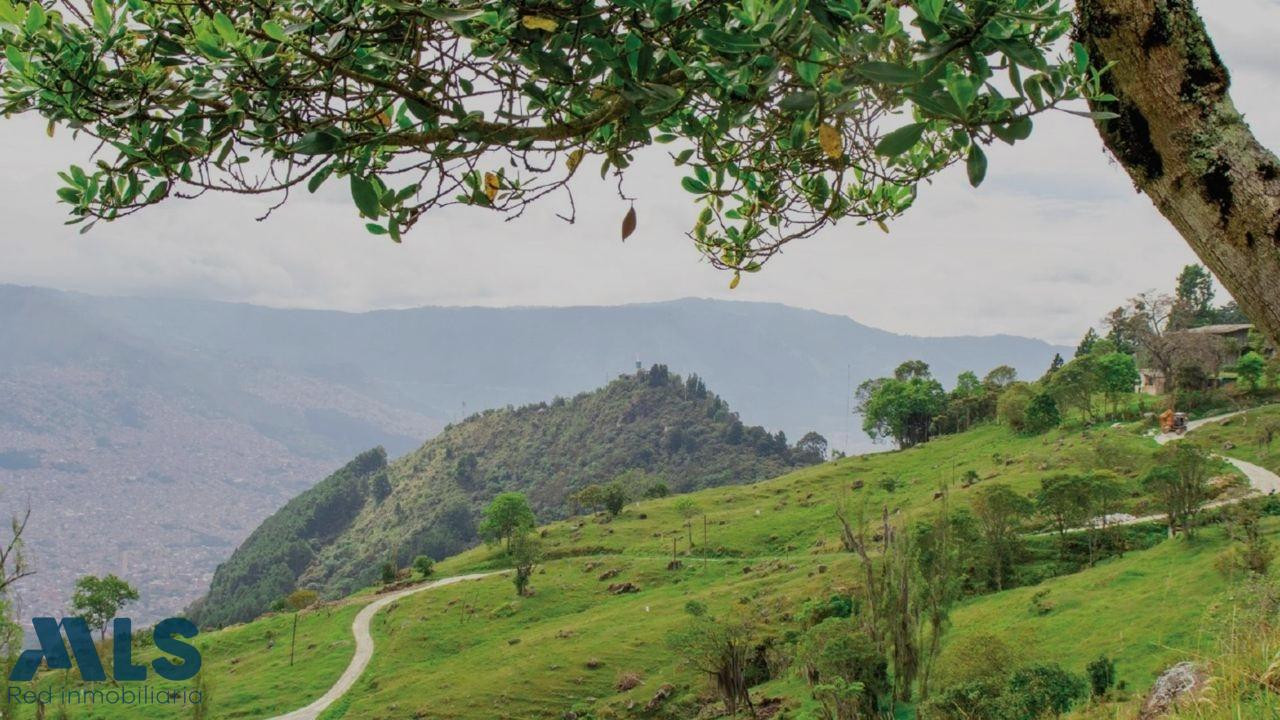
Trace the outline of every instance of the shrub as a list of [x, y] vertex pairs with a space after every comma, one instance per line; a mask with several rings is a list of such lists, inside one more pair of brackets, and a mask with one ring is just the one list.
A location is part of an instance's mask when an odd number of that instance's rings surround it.
[[1115, 663], [1106, 656], [1101, 656], [1086, 666], [1086, 673], [1089, 684], [1091, 697], [1096, 699], [1104, 697], [1115, 683]]
[[421, 555], [415, 558], [413, 562], [413, 569], [424, 579], [429, 577], [433, 574], [434, 568], [434, 561], [429, 556]]
[[381, 568], [381, 580], [383, 584], [390, 584], [396, 581], [397, 574], [397, 570], [395, 566], [392, 562], [388, 561], [389, 562], [384, 562]]
[[976, 633], [962, 638], [946, 646], [938, 661], [935, 679], [936, 687], [944, 689], [955, 686], [992, 681], [1001, 681], [1016, 664], [1014, 651], [1000, 638], [988, 633]]
[[1026, 667], [1016, 671], [1010, 676], [1006, 691], [1008, 708], [1016, 713], [1016, 717], [1029, 718], [1039, 718], [1050, 714], [1059, 715], [1068, 711], [1073, 704], [1084, 697], [1086, 690], [1084, 679], [1065, 670], [1055, 664]]
[[853, 614], [854, 606], [853, 599], [846, 595], [835, 594], [824, 600], [811, 600], [806, 603], [803, 612], [806, 624], [810, 626], [816, 625], [829, 618], [848, 618]]
[[875, 648], [875, 644], [848, 619], [829, 618], [806, 632], [797, 646], [796, 661], [801, 674], [810, 685], [814, 696], [823, 706], [827, 717], [833, 720], [852, 720], [863, 717], [874, 717], [881, 709], [881, 700], [892, 688], [889, 678], [887, 658]]
[[1023, 431], [1029, 434], [1040, 434], [1056, 427], [1061, 423], [1061, 415], [1056, 402], [1052, 396], [1044, 392], [1039, 392], [1033, 396], [1026, 408], [1024, 427]]

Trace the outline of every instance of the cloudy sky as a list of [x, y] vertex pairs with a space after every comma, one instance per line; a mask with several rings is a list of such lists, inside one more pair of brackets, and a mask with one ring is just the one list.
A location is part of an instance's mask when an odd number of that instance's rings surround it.
[[[578, 183], [578, 223], [569, 226], [553, 216], [561, 207], [553, 199], [510, 224], [487, 211], [447, 210], [423, 221], [401, 247], [366, 233], [338, 182], [319, 196], [298, 196], [264, 223], [253, 220], [266, 208], [262, 200], [222, 197], [167, 204], [82, 236], [62, 225], [67, 216], [55, 201], [56, 171], [83, 159], [86, 149], [61, 136], [50, 141], [37, 118], [0, 119], [0, 281], [109, 294], [194, 297], [280, 306], [355, 310], [422, 305], [541, 305], [614, 304], [695, 296], [778, 302], [841, 314], [894, 332], [927, 335], [1010, 333], [1072, 343], [1106, 311], [1139, 290], [1169, 286], [1180, 267], [1195, 257], [1107, 155], [1088, 120], [1063, 114], [1039, 123], [1032, 140], [1015, 148], [993, 147], [987, 183], [972, 191], [959, 167], [925, 188], [915, 208], [888, 233], [846, 225], [799, 243], [730, 292], [729, 276], [706, 265], [684, 236], [697, 211], [678, 183], [679, 175], [661, 149], [645, 153], [627, 182], [627, 192], [638, 197], [639, 230], [625, 245], [618, 240], [618, 226], [627, 207], [605, 182]], [[1222, 55], [1233, 72], [1235, 100], [1265, 143], [1280, 149], [1280, 76], [1274, 34], [1280, 27], [1280, 4], [1274, 0], [1199, 2]]]

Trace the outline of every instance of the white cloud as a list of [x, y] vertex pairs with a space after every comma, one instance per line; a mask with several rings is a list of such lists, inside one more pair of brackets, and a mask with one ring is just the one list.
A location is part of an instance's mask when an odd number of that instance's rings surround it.
[[[664, 153], [645, 152], [628, 180], [627, 191], [638, 198], [640, 229], [625, 245], [618, 240], [618, 226], [627, 207], [608, 182], [581, 182], [578, 187], [578, 223], [569, 226], [554, 217], [554, 199], [511, 224], [483, 211], [456, 209], [430, 216], [400, 247], [365, 233], [340, 189], [295, 198], [265, 222], [255, 222], [266, 202], [238, 197], [213, 197], [167, 205], [81, 236], [62, 225], [65, 215], [55, 201], [56, 171], [84, 156], [65, 136], [49, 141], [37, 119], [17, 118], [0, 125], [0, 153], [7, 171], [0, 178], [0, 210], [7, 221], [0, 243], [0, 281], [118, 294], [195, 296], [275, 305], [359, 309], [430, 304], [611, 304], [695, 295], [781, 302], [848, 315], [864, 323], [910, 334], [1022, 334], [1071, 343], [1106, 311], [1140, 289], [1169, 286], [1178, 269], [1195, 256], [1107, 156], [1088, 121], [1063, 114], [1042, 121], [1031, 141], [1014, 148], [993, 147], [988, 182], [976, 192], [954, 171], [923, 190], [918, 206], [889, 233], [843, 225], [794, 246], [731, 293], [727, 276], [704, 264], [683, 235], [696, 212]], [[1273, 109], [1280, 83], [1271, 70], [1280, 9], [1274, 1], [1245, 0], [1204, 8], [1222, 54], [1234, 71], [1236, 99], [1264, 140], [1280, 147], [1280, 121]]]

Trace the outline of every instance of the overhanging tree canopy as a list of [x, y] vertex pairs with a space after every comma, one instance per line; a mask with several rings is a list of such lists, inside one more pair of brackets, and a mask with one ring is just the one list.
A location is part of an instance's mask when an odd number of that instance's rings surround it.
[[[911, 206], [920, 182], [961, 161], [974, 185], [986, 175], [985, 144], [1026, 139], [1037, 115], [1083, 98], [1115, 156], [1273, 339], [1280, 335], [1280, 282], [1246, 266], [1260, 257], [1280, 270], [1276, 233], [1276, 159], [1257, 145], [1226, 97], [1227, 77], [1189, 0], [1078, 0], [1075, 43], [1064, 40], [1073, 27], [1072, 11], [1055, 0], [530, 0], [524, 2], [361, 0], [148, 2], [144, 0], [0, 0], [0, 109], [7, 113], [32, 111], [103, 141], [91, 165], [67, 171], [59, 194], [79, 223], [116, 218], [167, 199], [220, 191], [268, 195], [280, 203], [292, 192], [342, 178], [370, 231], [397, 240], [429, 210], [458, 202], [518, 216], [533, 201], [559, 193], [590, 158], [604, 176], [624, 173], [638, 148], [671, 142], [675, 161], [689, 169], [681, 184], [705, 206], [689, 234], [714, 265], [752, 272], [785, 244], [841, 219], [883, 224]], [[1248, 252], [1222, 251], [1222, 237]], [[572, 195], [564, 195], [563, 212], [572, 219]]]
[[691, 235], [716, 265], [753, 271], [786, 241], [805, 236], [842, 217], [883, 223], [911, 205], [918, 182], [962, 159], [975, 185], [985, 175], [984, 143], [1027, 138], [1035, 115], [1073, 98], [1101, 93], [1081, 44], [1063, 62], [1046, 59], [1070, 27], [1070, 15], [1048, 0], [869, 2], [854, 0], [451, 2], [408, 3], [397, 0], [309, 0], [294, 2], [58, 2], [51, 7], [0, 0], [0, 26], [5, 44], [4, 107], [7, 112], [33, 111], [105, 142], [93, 166], [70, 169], [60, 194], [78, 220], [111, 219], [169, 198], [218, 191], [273, 194], [344, 177], [370, 231], [397, 239], [430, 209], [457, 202], [519, 215], [528, 204], [561, 188], [588, 158], [599, 158], [601, 175], [626, 169], [638, 147], [673, 142], [675, 161], [690, 168], [682, 184], [706, 206]]

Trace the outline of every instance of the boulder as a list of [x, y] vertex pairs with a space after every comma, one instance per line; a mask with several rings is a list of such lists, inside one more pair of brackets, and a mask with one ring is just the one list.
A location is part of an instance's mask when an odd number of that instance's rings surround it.
[[1185, 702], [1194, 699], [1205, 687], [1208, 677], [1202, 668], [1192, 662], [1181, 662], [1169, 668], [1157, 678], [1142, 705], [1139, 715], [1139, 720], [1155, 720], [1166, 715]]
[[645, 706], [646, 711], [652, 712], [658, 709], [675, 691], [675, 687], [670, 684], [664, 684], [659, 688], [655, 694]]

